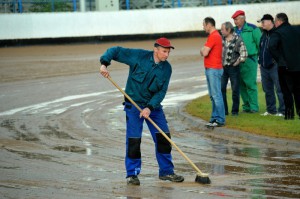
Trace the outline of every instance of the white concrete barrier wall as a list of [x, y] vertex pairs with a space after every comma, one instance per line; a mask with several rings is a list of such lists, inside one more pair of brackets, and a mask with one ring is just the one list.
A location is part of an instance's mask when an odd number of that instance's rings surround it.
[[202, 22], [205, 17], [210, 16], [216, 20], [216, 25], [219, 30], [221, 23], [228, 21], [232, 21], [231, 16], [236, 10], [241, 9], [246, 12], [246, 20], [251, 23], [258, 25], [257, 20], [267, 13], [274, 15], [280, 12], [284, 12], [288, 15], [290, 23], [294, 25], [300, 25], [300, 0], [293, 2], [288, 2], [257, 4], [220, 6], [189, 8], [163, 9], [137, 10], [127, 11], [99, 12], [86, 12], [64, 13], [34, 13], [12, 14], [0, 14], [0, 40], [19, 39], [61, 38], [70, 37], [110, 36], [119, 35], [151, 34], [162, 33], [187, 32], [203, 30]]

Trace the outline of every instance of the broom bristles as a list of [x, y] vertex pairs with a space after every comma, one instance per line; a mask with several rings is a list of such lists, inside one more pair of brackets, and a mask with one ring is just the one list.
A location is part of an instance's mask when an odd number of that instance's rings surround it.
[[195, 183], [196, 182], [203, 184], [211, 184], [211, 181], [208, 176], [202, 177], [204, 176], [197, 175], [195, 179]]

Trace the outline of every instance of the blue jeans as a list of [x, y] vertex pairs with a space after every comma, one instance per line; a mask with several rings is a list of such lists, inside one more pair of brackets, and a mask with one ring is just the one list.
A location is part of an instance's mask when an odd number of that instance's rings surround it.
[[207, 81], [208, 89], [210, 98], [212, 102], [212, 112], [211, 116], [210, 121], [211, 122], [215, 121], [221, 124], [225, 124], [225, 112], [223, 99], [221, 89], [221, 77], [223, 73], [223, 69], [216, 69], [206, 68], [205, 73]]
[[[260, 67], [261, 74], [261, 78], [263, 90], [265, 93], [266, 106], [267, 112], [271, 113], [272, 114], [280, 113], [284, 114], [285, 112], [285, 107], [283, 98], [283, 94], [282, 94], [279, 82], [277, 65], [275, 65], [271, 68], [266, 68]], [[276, 92], [279, 104], [278, 111], [276, 108], [276, 100], [274, 88], [276, 89]]]
[[228, 82], [230, 79], [231, 84], [232, 94], [232, 109], [231, 113], [234, 114], [238, 114], [239, 110], [240, 100], [240, 76], [240, 70], [239, 66], [227, 66], [229, 67], [224, 67], [224, 72], [221, 79], [221, 87], [223, 98], [224, 105], [225, 109], [225, 115], [228, 115], [228, 107], [226, 91]]
[[[139, 117], [140, 112], [135, 106], [130, 103], [125, 102], [124, 110], [126, 113], [126, 153], [125, 162], [127, 177], [134, 175], [139, 175], [141, 171], [142, 162], [141, 155], [141, 141], [143, 128], [143, 124], [145, 119]], [[154, 142], [156, 151], [155, 150], [156, 157], [159, 167], [159, 176], [169, 175], [174, 173], [174, 166], [172, 162], [171, 145], [153, 125], [147, 120], [146, 121]], [[166, 119], [162, 108], [151, 111], [150, 117], [161, 129], [169, 138], [171, 137], [169, 131]]]

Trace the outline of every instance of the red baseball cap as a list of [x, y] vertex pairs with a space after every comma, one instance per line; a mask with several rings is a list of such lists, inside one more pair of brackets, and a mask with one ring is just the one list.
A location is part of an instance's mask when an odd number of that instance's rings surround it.
[[241, 15], [245, 16], [245, 12], [241, 10], [237, 10], [232, 16], [233, 20], [234, 19], [239, 16]]
[[162, 37], [162, 38], [157, 39], [155, 43], [156, 44], [165, 48], [170, 48], [174, 49], [174, 48], [171, 44], [169, 40], [166, 38]]

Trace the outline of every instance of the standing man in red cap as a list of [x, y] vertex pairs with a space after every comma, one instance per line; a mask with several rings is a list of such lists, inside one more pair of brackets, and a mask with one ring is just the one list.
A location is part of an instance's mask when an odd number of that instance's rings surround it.
[[[100, 70], [101, 75], [107, 78], [109, 75], [107, 68], [110, 64], [112, 60], [129, 65], [129, 75], [126, 85], [125, 92], [131, 97], [133, 101], [137, 103], [142, 110], [141, 112], [125, 98], [124, 107], [126, 114], [126, 152], [125, 163], [127, 174], [127, 183], [133, 185], [141, 185], [138, 176], [141, 171], [141, 152], [140, 148], [142, 135], [143, 125], [144, 120], [149, 117], [164, 131], [167, 136], [171, 137], [163, 109], [161, 104], [167, 92], [172, 70], [170, 63], [167, 61], [171, 48], [175, 49], [167, 38], [160, 38], [155, 41], [153, 51], [138, 49], [132, 49], [120, 47], [114, 47], [110, 48], [101, 56], [100, 61], [101, 65]], [[174, 173], [174, 166], [172, 162], [171, 145], [148, 120], [145, 120], [155, 143], [156, 157], [159, 167], [159, 179], [164, 180], [168, 180], [174, 182], [183, 182], [184, 178]]]
[[245, 12], [241, 10], [237, 10], [232, 16], [233, 19], [236, 26], [234, 31], [241, 36], [246, 46], [247, 52], [248, 52], [248, 56], [245, 62], [240, 64], [240, 92], [243, 102], [242, 109], [243, 107], [243, 112], [250, 113], [255, 113], [259, 111], [258, 100], [257, 81], [256, 83], [257, 78], [258, 56], [261, 33], [260, 29], [254, 25], [246, 22]]

